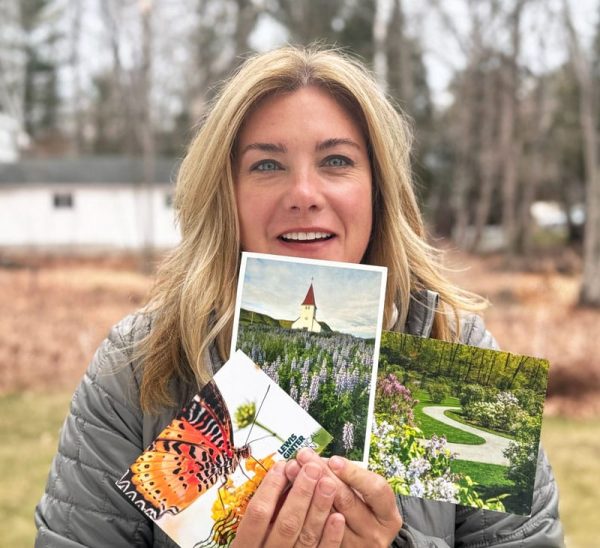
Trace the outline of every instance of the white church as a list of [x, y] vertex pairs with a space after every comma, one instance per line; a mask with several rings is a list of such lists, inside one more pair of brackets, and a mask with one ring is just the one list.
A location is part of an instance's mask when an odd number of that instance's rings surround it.
[[316, 319], [316, 314], [317, 308], [314, 295], [313, 285], [311, 284], [305, 298], [300, 307], [300, 317], [292, 323], [291, 328], [294, 329], [305, 330], [318, 333], [322, 330], [321, 326]]

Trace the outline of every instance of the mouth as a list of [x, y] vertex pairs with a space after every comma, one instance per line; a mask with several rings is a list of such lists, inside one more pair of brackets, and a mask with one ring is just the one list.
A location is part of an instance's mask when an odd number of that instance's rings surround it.
[[280, 235], [278, 238], [285, 242], [311, 243], [325, 241], [329, 240], [335, 237], [335, 234], [327, 232], [290, 232]]

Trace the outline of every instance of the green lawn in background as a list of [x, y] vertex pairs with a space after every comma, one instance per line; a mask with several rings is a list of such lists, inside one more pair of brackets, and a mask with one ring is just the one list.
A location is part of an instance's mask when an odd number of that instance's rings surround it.
[[496, 430], [491, 429], [472, 422], [466, 420], [463, 415], [462, 411], [453, 411], [448, 410], [444, 414], [448, 417], [461, 423], [466, 425], [471, 426], [492, 434], [509, 439], [514, 440], [515, 436]]
[[547, 453], [558, 483], [560, 496], [560, 511], [566, 534], [566, 543], [568, 548], [587, 548], [599, 545], [598, 519], [600, 512], [600, 418], [588, 421], [558, 418], [544, 419], [542, 429], [542, 444]]
[[68, 410], [71, 394], [62, 393], [54, 394], [24, 392], [0, 397], [0, 430], [2, 434], [3, 442], [0, 446], [0, 460], [3, 472], [0, 481], [0, 547], [7, 548], [33, 546], [35, 534], [33, 517], [34, 509], [43, 492], [50, 464], [57, 447], [59, 430]]
[[461, 406], [458, 398], [452, 397], [448, 397], [438, 404], [431, 401], [427, 392], [420, 390], [416, 390], [414, 396], [419, 402], [413, 410], [416, 423], [423, 432], [426, 438], [431, 438], [434, 434], [440, 436], [446, 436], [447, 441], [451, 443], [460, 443], [474, 445], [478, 445], [486, 442], [483, 438], [442, 423], [423, 413], [423, 407], [432, 406]]
[[[0, 397], [0, 427], [3, 437], [0, 453], [3, 475], [0, 479], [0, 548], [33, 546], [35, 535], [33, 517], [34, 507], [43, 492], [49, 467], [56, 448], [59, 429], [67, 412], [71, 393], [41, 394], [25, 393]], [[544, 420], [542, 439], [559, 484], [561, 513], [569, 548], [586, 548], [597, 545], [598, 532], [597, 525], [598, 508], [600, 508], [600, 419], [583, 421], [552, 418]]]

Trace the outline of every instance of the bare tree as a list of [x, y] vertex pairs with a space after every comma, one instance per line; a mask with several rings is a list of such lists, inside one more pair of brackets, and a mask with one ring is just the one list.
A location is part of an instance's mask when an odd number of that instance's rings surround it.
[[0, 112], [8, 113], [17, 123], [19, 132], [23, 132], [25, 125], [24, 103], [25, 91], [25, 66], [26, 60], [24, 48], [25, 40], [20, 23], [20, 4], [14, 0], [0, 0], [0, 23], [2, 31], [0, 33]]
[[290, 33], [290, 38], [292, 43], [307, 44], [319, 40], [334, 43], [336, 34], [332, 24], [335, 18], [339, 15], [345, 0], [329, 0], [325, 2], [316, 2], [292, 0], [277, 0], [268, 4], [267, 10], [273, 17], [287, 28]]
[[519, 58], [521, 46], [521, 22], [523, 9], [528, 0], [517, 0], [507, 17], [510, 34], [510, 50], [504, 57], [504, 61], [502, 69], [500, 138], [501, 164], [503, 168], [501, 174], [502, 204], [502, 225], [509, 255], [514, 252], [517, 217], [517, 189], [518, 167], [522, 144], [521, 135], [518, 131], [519, 103]]
[[139, 4], [142, 30], [141, 51], [141, 58], [137, 78], [139, 113], [139, 132], [142, 144], [143, 174], [142, 198], [143, 202], [142, 215], [142, 233], [143, 241], [141, 269], [145, 272], [151, 272], [152, 267], [154, 227], [153, 216], [153, 198], [152, 187], [155, 180], [155, 140], [151, 114], [152, 110], [151, 101], [152, 79], [152, 44], [153, 40], [152, 19], [153, 7], [152, 0], [142, 0]]
[[70, 58], [69, 62], [72, 74], [72, 104], [74, 124], [74, 148], [76, 153], [80, 153], [84, 147], [84, 138], [83, 134], [84, 124], [84, 115], [82, 101], [83, 94], [82, 91], [80, 57], [80, 43], [83, 7], [81, 2], [75, 2], [74, 5], [71, 23], [70, 44]]
[[[472, 247], [474, 234], [469, 234], [469, 227], [472, 222], [472, 212], [471, 199], [474, 194], [479, 194], [478, 213], [480, 233], [487, 220], [487, 214], [491, 207], [490, 203], [494, 178], [494, 160], [489, 147], [494, 131], [492, 127], [480, 124], [482, 117], [486, 124], [492, 124], [494, 109], [491, 82], [486, 85], [487, 73], [485, 69], [490, 54], [485, 42], [484, 35], [485, 29], [490, 27], [492, 18], [496, 15], [493, 10], [485, 20], [478, 3], [469, 0], [466, 5], [470, 27], [467, 37], [457, 28], [455, 19], [449, 15], [444, 4], [437, 0], [433, 0], [433, 6], [446, 30], [459, 46], [466, 60], [466, 67], [461, 71], [457, 71], [453, 87], [455, 99], [450, 134], [455, 157], [453, 168], [453, 180], [451, 198], [451, 207], [453, 219], [453, 238], [460, 247]], [[485, 183], [482, 189], [478, 183], [480, 179], [480, 168], [485, 176]], [[477, 244], [481, 236], [475, 235]], [[476, 154], [481, 154], [478, 162]], [[487, 151], [482, 151], [482, 147], [486, 147]]]
[[474, 220], [474, 228], [472, 237], [468, 243], [468, 247], [472, 250], [477, 250], [480, 245], [484, 229], [488, 221], [492, 204], [492, 198], [497, 176], [499, 161], [496, 143], [497, 116], [495, 112], [497, 103], [497, 79], [494, 73], [485, 75], [481, 84], [483, 88], [482, 92], [480, 124], [480, 152], [478, 156], [478, 163], [480, 183], [479, 188], [479, 197], [475, 207]]
[[563, 0], [563, 11], [564, 23], [568, 38], [570, 57], [579, 86], [579, 113], [584, 145], [583, 151], [586, 181], [586, 215], [584, 239], [584, 263], [582, 284], [579, 297], [580, 305], [600, 307], [600, 183], [598, 165], [598, 136], [596, 127], [597, 113], [595, 107], [595, 96], [596, 92], [592, 75], [590, 63], [581, 47], [578, 34], [574, 26], [567, 0]]

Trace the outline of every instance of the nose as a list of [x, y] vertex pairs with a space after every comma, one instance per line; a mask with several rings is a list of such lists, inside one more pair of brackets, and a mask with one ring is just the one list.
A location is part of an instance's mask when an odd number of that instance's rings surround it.
[[322, 209], [325, 203], [325, 197], [323, 191], [323, 184], [320, 180], [318, 174], [315, 169], [308, 167], [304, 167], [290, 173], [289, 185], [287, 185], [284, 201], [287, 209], [300, 212], [315, 211]]

